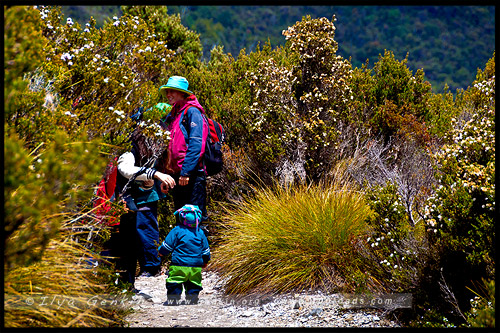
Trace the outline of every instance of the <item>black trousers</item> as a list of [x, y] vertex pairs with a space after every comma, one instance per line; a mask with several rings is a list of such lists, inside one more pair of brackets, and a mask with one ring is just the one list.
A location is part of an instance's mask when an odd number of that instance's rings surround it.
[[157, 218], [157, 202], [152, 202], [137, 207], [140, 209], [146, 209], [135, 212], [130, 211], [120, 217], [120, 224], [118, 228], [118, 240], [114, 242], [117, 249], [115, 253], [119, 256], [118, 263], [118, 268], [122, 271], [121, 276], [122, 280], [131, 284], [134, 286], [135, 280], [136, 267], [138, 260], [140, 265], [141, 271], [145, 271], [155, 275], [160, 268], [161, 261], [158, 255], [157, 249], [159, 241], [159, 234]]
[[177, 210], [187, 204], [197, 205], [200, 209], [202, 213], [202, 221], [208, 220], [208, 216], [206, 206], [206, 176], [203, 171], [199, 171], [190, 176], [188, 184], [184, 186], [179, 185], [179, 175], [172, 175], [172, 176], [176, 182], [176, 186], [173, 188], [172, 193], [174, 204], [174, 209]]
[[118, 246], [119, 262], [118, 268], [122, 271], [121, 275], [121, 279], [125, 282], [131, 283], [133, 288], [135, 281], [135, 275], [138, 256], [139, 242], [136, 225], [136, 216], [135, 212], [129, 212], [122, 215], [120, 219], [119, 232], [119, 237], [120, 243]]

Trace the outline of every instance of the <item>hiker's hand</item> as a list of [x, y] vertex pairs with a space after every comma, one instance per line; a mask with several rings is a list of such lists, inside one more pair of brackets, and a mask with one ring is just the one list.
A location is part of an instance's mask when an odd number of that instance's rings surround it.
[[123, 206], [123, 208], [126, 214], [127, 213], [130, 211], [128, 207], [127, 206], [126, 201], [122, 199], [120, 202]]
[[165, 184], [167, 183], [162, 182], [161, 185], [161, 189], [162, 193], [166, 194], [166, 192], [167, 194], [170, 188], [169, 185]]
[[174, 187], [175, 185], [175, 181], [171, 176], [157, 171], [155, 174], [155, 178], [159, 179], [162, 183], [161, 185], [161, 189], [163, 193], [167, 193], [169, 189]]
[[188, 184], [189, 182], [189, 177], [183, 176], [182, 175], [179, 179], [179, 185], [184, 186]]

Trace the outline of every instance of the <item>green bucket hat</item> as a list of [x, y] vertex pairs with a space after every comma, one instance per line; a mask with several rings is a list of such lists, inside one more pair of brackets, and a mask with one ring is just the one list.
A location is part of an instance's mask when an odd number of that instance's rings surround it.
[[191, 95], [194, 93], [188, 90], [188, 88], [189, 84], [186, 78], [179, 76], [171, 76], [168, 80], [166, 85], [160, 86], [159, 90], [162, 96], [166, 97], [166, 90], [168, 89], [172, 89], [180, 91], [188, 94]]

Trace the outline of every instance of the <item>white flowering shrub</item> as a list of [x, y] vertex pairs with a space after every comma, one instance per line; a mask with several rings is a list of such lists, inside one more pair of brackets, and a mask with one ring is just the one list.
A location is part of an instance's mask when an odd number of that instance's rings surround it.
[[249, 85], [254, 89], [253, 102], [248, 108], [249, 116], [249, 133], [255, 141], [252, 145], [255, 152], [262, 164], [270, 168], [284, 156], [289, 157], [288, 151], [298, 148], [294, 142], [302, 140], [300, 121], [296, 116], [297, 112], [297, 105], [292, 87], [297, 78], [293, 74], [293, 69], [283, 64], [279, 64], [273, 56], [259, 64], [255, 72], [248, 72]]
[[325, 18], [312, 19], [307, 15], [304, 19], [282, 33], [287, 38], [287, 46], [298, 55], [299, 62], [294, 71], [298, 77], [297, 82], [293, 82], [295, 96], [297, 100], [297, 117], [300, 121], [300, 128], [306, 147], [306, 169], [310, 177], [314, 178], [330, 169], [334, 161], [332, 157], [336, 148], [339, 131], [339, 124], [346, 116], [347, 105], [353, 97], [348, 83], [352, 74], [351, 63], [337, 54], [338, 44], [334, 39], [336, 28], [334, 24], [336, 19], [334, 15], [331, 21]]
[[297, 178], [302, 181], [307, 177], [315, 178], [333, 165], [335, 142], [339, 132], [337, 128], [350, 97], [350, 91], [347, 84], [351, 69], [350, 63], [336, 54], [338, 43], [334, 40], [335, 30], [334, 22], [325, 18], [313, 19], [308, 16], [283, 32], [287, 40], [286, 46], [272, 51], [264, 49], [260, 52], [255, 52], [252, 58], [259, 60], [248, 69], [245, 78], [251, 89], [251, 103], [246, 109], [244, 122], [248, 124], [250, 137], [255, 142], [250, 144], [250, 150], [256, 162], [257, 169], [273, 170], [273, 176], [290, 181]]
[[[130, 118], [140, 107], [149, 108], [159, 101], [158, 87], [172, 74], [174, 63], [181, 61], [182, 53], [171, 48], [166, 31], [157, 32], [154, 24], [146, 23], [142, 17], [125, 14], [121, 17], [113, 17], [100, 29], [95, 29], [95, 21], [91, 18], [83, 29], [70, 18], [61, 23], [62, 15], [58, 7], [36, 7], [40, 14], [41, 30], [46, 42], [44, 47], [45, 59], [36, 71], [28, 75], [28, 79], [38, 84], [31, 84], [30, 91], [26, 93], [23, 105], [11, 119], [18, 122], [18, 132], [29, 139], [39, 132], [28, 124], [41, 122], [64, 128], [70, 134], [84, 133], [89, 139], [100, 138], [105, 142], [118, 146], [125, 146], [134, 123]], [[40, 101], [34, 101], [29, 97], [35, 94]], [[176, 44], [182, 39], [182, 34], [177, 37]], [[168, 133], [164, 133], [164, 139], [168, 139]], [[149, 14], [153, 15], [154, 10], [149, 9]], [[155, 129], [151, 133], [158, 133], [159, 129]], [[171, 28], [170, 34], [176, 34]]]
[[452, 142], [443, 146], [441, 150], [435, 156], [438, 162], [438, 167], [441, 172], [439, 176], [439, 186], [436, 191], [435, 195], [431, 196], [425, 212], [426, 223], [430, 238], [447, 251], [464, 251], [467, 255], [467, 260], [474, 264], [485, 262], [494, 266], [494, 258], [495, 226], [494, 222], [495, 210], [495, 112], [494, 108], [487, 108], [474, 114], [464, 127], [456, 129], [450, 133]]
[[494, 93], [495, 85], [494, 58], [487, 64], [485, 72], [479, 71], [476, 82], [463, 95], [462, 100], [456, 101], [463, 111], [458, 119], [453, 119], [453, 128], [446, 137], [446, 143], [434, 155], [436, 164], [438, 184], [433, 195], [428, 198], [423, 215], [429, 247], [426, 266], [422, 276], [422, 288], [426, 290], [437, 289], [429, 294], [420, 293], [420, 298], [429, 304], [440, 304], [440, 311], [454, 323], [469, 324], [475, 325], [479, 322], [485, 325], [491, 325], [490, 319], [491, 309], [483, 305], [485, 318], [481, 318], [476, 321], [474, 315], [462, 315], [478, 304], [471, 304], [470, 300], [477, 292], [476, 286], [484, 280], [487, 285], [495, 276], [495, 217], [496, 213], [495, 196], [495, 106]]
[[374, 186], [367, 193], [367, 200], [374, 213], [367, 221], [373, 231], [366, 241], [368, 251], [369, 267], [366, 273], [373, 275], [376, 279], [383, 281], [384, 287], [395, 292], [408, 292], [414, 287], [418, 279], [418, 257], [421, 251], [425, 251], [424, 244], [418, 236], [418, 230], [410, 221], [403, 199], [400, 195], [396, 185], [389, 183], [384, 186]]

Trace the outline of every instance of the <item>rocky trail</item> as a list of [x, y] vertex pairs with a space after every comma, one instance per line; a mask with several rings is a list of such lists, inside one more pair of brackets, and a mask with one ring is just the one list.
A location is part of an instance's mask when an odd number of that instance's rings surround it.
[[220, 280], [215, 272], [203, 271], [203, 289], [200, 293], [198, 304], [183, 304], [172, 306], [166, 305], [166, 294], [165, 283], [166, 275], [162, 274], [156, 277], [138, 277], [135, 286], [140, 292], [133, 296], [132, 306], [134, 311], [125, 318], [131, 327], [399, 327], [398, 323], [390, 319], [390, 313], [387, 309], [365, 308], [348, 308], [341, 306], [342, 296], [338, 294], [326, 295], [318, 292], [312, 293], [286, 294], [264, 298], [245, 299], [237, 301], [227, 299], [223, 294]]

